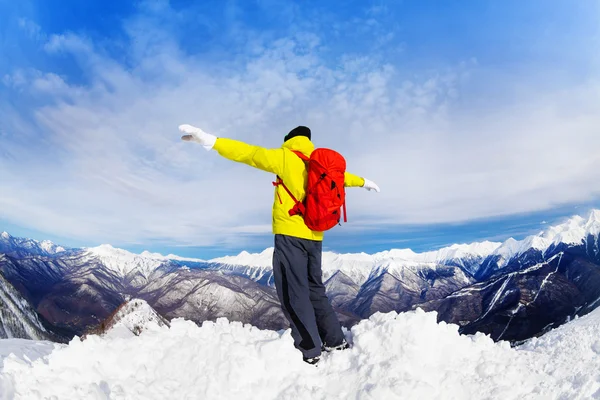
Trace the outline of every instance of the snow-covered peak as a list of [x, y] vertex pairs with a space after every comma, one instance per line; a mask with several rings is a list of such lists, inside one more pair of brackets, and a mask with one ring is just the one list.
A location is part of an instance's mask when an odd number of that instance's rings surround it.
[[[202, 263], [206, 262], [205, 260], [196, 258], [183, 257], [172, 254], [170, 254], [166, 256], [162, 256], [164, 259], [169, 260], [182, 261], [186, 261], [198, 263]], [[156, 254], [158, 253], [154, 253], [152, 254]]]
[[123, 276], [125, 276], [134, 271], [138, 271], [147, 277], [161, 265], [165, 261], [161, 259], [156, 259], [142, 255], [135, 254], [122, 249], [119, 249], [107, 244], [96, 247], [87, 249], [88, 254], [94, 257], [99, 258], [106, 267]]
[[[361, 253], [349, 253], [343, 254], [331, 252], [323, 252], [324, 259], [341, 261], [346, 262], [350, 261], [369, 262], [375, 262], [392, 259], [396, 261], [402, 261], [418, 263], [427, 263], [468, 256], [468, 255], [485, 257], [494, 252], [500, 245], [500, 243], [487, 241], [468, 244], [457, 244], [434, 251], [421, 253], [417, 253], [410, 249], [393, 249], [373, 254]], [[250, 253], [243, 251], [236, 256], [227, 256], [213, 259], [208, 262], [236, 265], [263, 267], [270, 266], [272, 261], [273, 252], [274, 248], [270, 247], [260, 253]]]
[[[469, 256], [482, 257], [486, 257], [499, 247], [500, 243], [487, 241], [469, 244], [457, 244], [434, 251], [421, 253], [417, 253], [410, 249], [394, 249], [373, 254], [361, 253], [352, 253], [342, 254], [331, 252], [324, 252], [323, 255], [324, 264], [333, 262], [338, 263], [356, 262], [361, 263], [382, 263], [388, 260], [393, 260], [398, 263], [415, 264], [421, 264], [436, 263]], [[243, 251], [238, 256], [227, 256], [210, 260], [210, 262], [233, 265], [260, 267], [270, 267], [272, 262], [273, 248], [268, 248], [262, 252], [253, 254]]]
[[138, 271], [147, 277], [154, 271], [164, 263], [171, 260], [196, 262], [200, 263], [205, 261], [199, 259], [187, 258], [169, 255], [170, 256], [164, 256], [158, 253], [153, 253], [145, 251], [140, 254], [136, 254], [122, 249], [116, 248], [108, 244], [104, 244], [97, 247], [86, 249], [89, 254], [100, 259], [105, 266], [123, 276], [125, 276], [134, 271]]
[[391, 259], [404, 260], [409, 261], [414, 260], [417, 255], [412, 249], [393, 249], [375, 254], [371, 256], [378, 259]]
[[45, 251], [51, 254], [54, 254], [59, 253], [65, 251], [65, 248], [61, 246], [56, 245], [52, 242], [48, 240], [43, 240], [45, 241], [40, 242], [40, 247]]
[[198, 263], [205, 262], [204, 260], [195, 258], [188, 258], [175, 255], [171, 254], [165, 256], [159, 253], [146, 251], [144, 251], [138, 255], [143, 258], [147, 258], [157, 260], [161, 260], [166, 261], [170, 260], [183, 261], [197, 262]]
[[248, 266], [262, 268], [268, 268], [272, 266], [272, 261], [274, 249], [275, 248], [271, 247], [266, 249], [260, 253], [250, 253], [246, 251], [243, 251], [236, 256], [227, 256], [213, 259], [208, 262], [231, 265]]
[[0, 235], [0, 244], [5, 250], [14, 251], [23, 249], [33, 254], [41, 255], [45, 256], [52, 255], [65, 251], [64, 247], [56, 245], [52, 242], [48, 240], [41, 241], [25, 238], [20, 238], [12, 236], [4, 230]]
[[482, 242], [476, 242], [469, 244], [456, 244], [433, 251], [423, 253], [416, 255], [415, 259], [425, 262], [433, 262], [443, 264], [449, 261], [471, 257], [480, 258], [484, 258], [491, 254], [502, 245], [497, 242], [486, 241]]
[[154, 310], [145, 300], [139, 299], [132, 299], [119, 307], [115, 312], [105, 323], [105, 331], [118, 331], [124, 329], [138, 335], [143, 331], [162, 326], [169, 326], [169, 323]]
[[159, 253], [153, 253], [146, 250], [141, 253], [140, 254], [141, 257], [148, 258], [163, 258], [163, 256]]
[[103, 244], [96, 247], [86, 249], [91, 252], [97, 255], [101, 256], [114, 257], [120, 257], [127, 258], [138, 257], [140, 256], [122, 249], [116, 248], [109, 244]]
[[515, 253], [519, 251], [519, 249], [521, 244], [522, 243], [511, 237], [504, 242], [502, 244], [499, 248], [495, 250], [494, 254], [502, 256], [505, 258], [512, 257]]
[[544, 237], [539, 235], [533, 235], [526, 238], [522, 241], [518, 251], [521, 252], [525, 251], [529, 249], [533, 249], [543, 251], [545, 251], [553, 242]]
[[542, 236], [554, 243], [577, 244], [581, 243], [586, 236], [587, 227], [594, 228], [593, 220], [591, 220], [589, 226], [585, 219], [579, 216], [575, 216], [562, 224], [551, 227], [549, 229], [542, 233]]
[[578, 245], [583, 243], [589, 235], [597, 236], [600, 232], [600, 210], [592, 210], [587, 218], [579, 216], [573, 216], [565, 222], [551, 227], [535, 235], [531, 235], [520, 241], [510, 238], [501, 245], [493, 254], [500, 256], [502, 261], [498, 264], [506, 263], [512, 258], [516, 257], [531, 249], [540, 250], [543, 254], [550, 246], [562, 243], [569, 245]]
[[600, 210], [592, 210], [586, 219], [580, 216], [574, 216], [565, 222], [561, 224], [551, 227], [540, 235], [556, 244], [560, 243], [571, 244], [580, 244], [586, 239], [588, 235], [598, 235], [600, 232]]
[[[501, 243], [489, 242], [467, 244], [458, 244], [435, 251], [417, 253], [410, 249], [394, 249], [373, 254], [359, 253], [352, 253], [342, 254], [331, 252], [323, 252], [322, 261], [323, 277], [325, 281], [339, 270], [360, 285], [365, 282], [374, 270], [379, 271], [385, 270], [393, 273], [400, 274], [404, 268], [418, 268], [422, 267], [433, 268], [459, 258], [467, 258], [472, 257], [482, 260], [499, 247]], [[265, 269], [270, 269], [272, 265], [273, 248], [268, 248], [262, 252], [253, 254], [245, 251], [236, 256], [229, 256], [213, 259], [208, 262]]]
[[599, 225], [600, 225], [600, 210], [598, 209], [593, 209], [590, 213], [589, 217], [588, 218], [588, 223], [593, 222]]

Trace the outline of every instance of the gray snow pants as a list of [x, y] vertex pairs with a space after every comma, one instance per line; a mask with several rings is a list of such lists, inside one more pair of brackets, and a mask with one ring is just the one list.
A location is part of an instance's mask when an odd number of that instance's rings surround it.
[[305, 358], [312, 358], [321, 354], [321, 344], [333, 347], [341, 344], [344, 338], [339, 321], [326, 295], [322, 279], [321, 259], [322, 255], [322, 242], [303, 239], [277, 234], [275, 238], [273, 261], [273, 271], [277, 293], [284, 313], [290, 324], [295, 347], [300, 350]]

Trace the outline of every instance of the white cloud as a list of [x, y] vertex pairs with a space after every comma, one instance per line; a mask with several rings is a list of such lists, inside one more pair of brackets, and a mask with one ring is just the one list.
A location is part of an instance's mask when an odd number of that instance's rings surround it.
[[[50, 53], [71, 53], [89, 80], [86, 85], [73, 83], [51, 71], [39, 71], [28, 78], [23, 72], [4, 78], [6, 84], [27, 86], [30, 93], [53, 97], [53, 102], [34, 109], [35, 125], [13, 114], [12, 133], [24, 139], [6, 142], [0, 154], [0, 208], [4, 218], [21, 225], [63, 236], [98, 241], [138, 243], [158, 238], [169, 244], [200, 245], [242, 245], [256, 235], [268, 232], [273, 194], [269, 175], [227, 161], [192, 144], [179, 141], [178, 124], [192, 123], [216, 134], [270, 147], [280, 146], [284, 134], [300, 123], [312, 127], [316, 145], [336, 148], [347, 156], [350, 170], [378, 182], [383, 190], [379, 195], [352, 189], [349, 201], [354, 229], [393, 224], [446, 222], [540, 210], [599, 197], [600, 159], [597, 149], [600, 144], [600, 86], [596, 75], [579, 84], [527, 85], [531, 70], [500, 74], [473, 61], [423, 72], [403, 73], [380, 56], [354, 54], [341, 57], [338, 65], [325, 61], [326, 50], [316, 34], [301, 34], [269, 42], [253, 41], [253, 51], [215, 64], [204, 58], [186, 55], [171, 36], [146, 15], [128, 23], [130, 54], [127, 65], [109, 57], [98, 45], [74, 34], [52, 35], [44, 48]], [[520, 94], [509, 102], [485, 97], [512, 90]], [[486, 86], [486, 95], [471, 89]]]
[[31, 20], [26, 18], [18, 18], [18, 24], [19, 28], [23, 30], [28, 36], [30, 38], [37, 41], [45, 40], [46, 38], [45, 34], [42, 31], [40, 26]]

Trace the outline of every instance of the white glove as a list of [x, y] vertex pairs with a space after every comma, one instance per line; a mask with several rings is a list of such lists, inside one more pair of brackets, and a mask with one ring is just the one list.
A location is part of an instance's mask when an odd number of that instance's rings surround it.
[[182, 136], [181, 140], [187, 141], [191, 141], [196, 142], [200, 144], [208, 151], [212, 149], [216, 143], [217, 137], [205, 132], [202, 129], [186, 124], [179, 126], [179, 130], [187, 135]]
[[363, 188], [364, 188], [370, 191], [373, 190], [374, 190], [379, 193], [380, 191], [380, 189], [377, 184], [365, 178], [364, 179], [364, 183]]

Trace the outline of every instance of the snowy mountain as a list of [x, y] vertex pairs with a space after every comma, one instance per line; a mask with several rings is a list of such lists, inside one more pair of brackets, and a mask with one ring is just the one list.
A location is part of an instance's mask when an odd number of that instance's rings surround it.
[[581, 254], [583, 245], [564, 248], [558, 252], [548, 255], [548, 259], [523, 269], [498, 275], [490, 279], [459, 290], [446, 297], [418, 305], [426, 310], [437, 310], [441, 320], [461, 325], [461, 331], [465, 333], [483, 332], [489, 334], [496, 340], [502, 339], [520, 341], [539, 335], [576, 317], [584, 315], [600, 306], [600, 264]]
[[[458, 324], [463, 332], [483, 331], [495, 339], [522, 340], [542, 333], [600, 305], [600, 211], [594, 211], [587, 218], [577, 217], [520, 241], [510, 239], [502, 243], [487, 242], [455, 245], [424, 253], [416, 253], [409, 249], [397, 249], [374, 254], [339, 254], [328, 252], [323, 253], [324, 278], [328, 293], [341, 319], [348, 327], [377, 312], [402, 312], [418, 307], [438, 311], [440, 320]], [[40, 253], [38, 242], [15, 238], [5, 233], [3, 242], [11, 241], [10, 249], [0, 261], [0, 271], [52, 328], [55, 333], [69, 337], [99, 325], [129, 297], [142, 299], [168, 319], [182, 317], [198, 322], [225, 317], [269, 329], [279, 329], [286, 326], [273, 286], [271, 261], [273, 248], [258, 254], [246, 253], [207, 261], [146, 252], [135, 254], [107, 245], [92, 248]]]
[[146, 251], [140, 254], [136, 254], [120, 249], [112, 247], [111, 245], [106, 244], [98, 247], [85, 249], [86, 255], [99, 260], [108, 268], [121, 276], [126, 277], [135, 274], [139, 274], [146, 279], [162, 265], [171, 261], [178, 261], [196, 263], [204, 263], [203, 260], [179, 257], [174, 255], [164, 256], [158, 253], [151, 253]]
[[181, 317], [199, 322], [207, 320], [215, 320], [220, 317], [227, 317], [233, 320], [250, 323], [263, 329], [280, 329], [288, 325], [280, 309], [275, 290], [270, 287], [259, 284], [245, 277], [232, 274], [218, 270], [202, 269], [187, 269], [181, 268], [169, 273], [165, 273], [137, 291], [136, 296], [146, 300], [160, 313], [169, 319]]
[[586, 219], [580, 216], [574, 216], [564, 223], [549, 228], [535, 235], [530, 236], [520, 241], [510, 238], [489, 255], [481, 267], [474, 275], [479, 279], [490, 277], [498, 273], [505, 273], [509, 270], [517, 270], [523, 268], [518, 263], [520, 258], [526, 257], [538, 261], [542, 260], [552, 253], [562, 248], [583, 246], [590, 247], [586, 250], [596, 259], [600, 253], [598, 241], [600, 233], [600, 210], [592, 210]]
[[12, 237], [8, 232], [2, 232], [0, 235], [0, 253], [17, 255], [24, 254], [32, 255], [31, 254], [48, 256], [67, 251], [64, 248], [46, 240], [41, 242], [36, 240]]
[[[393, 271], [393, 273], [401, 273], [404, 268], [424, 267], [432, 269], [438, 266], [454, 266], [459, 267], [469, 274], [487, 257], [492, 254], [500, 247], [502, 243], [488, 242], [454, 245], [435, 251], [420, 253], [416, 253], [409, 249], [395, 249], [370, 255], [365, 253], [349, 254], [340, 254], [329, 252], [323, 252], [323, 277], [325, 281], [337, 272], [341, 271], [359, 285], [363, 285], [375, 269], [385, 267], [387, 271]], [[271, 278], [264, 276], [272, 274], [272, 264], [273, 248], [269, 248], [260, 253], [254, 255], [244, 251], [237, 256], [230, 256], [209, 260], [210, 263], [219, 264], [229, 269], [248, 276], [253, 276], [258, 280], [272, 282]]]
[[[339, 254], [331, 252], [323, 252], [323, 278], [333, 303], [341, 314], [340, 318], [348, 323], [369, 316], [375, 312], [400, 311], [410, 310], [412, 305], [443, 297], [474, 282], [471, 272], [499, 247], [501, 243], [484, 242], [467, 245], [455, 245], [435, 251], [423, 253], [416, 253], [409, 249], [399, 250], [392, 250], [371, 255], [363, 253], [355, 254]], [[258, 254], [243, 252], [238, 255], [214, 259], [209, 261], [214, 267], [229, 271], [267, 285], [273, 285], [272, 269], [271, 264], [273, 249], [270, 248]]]
[[[400, 270], [406, 267], [425, 266], [432, 268], [439, 266], [455, 266], [460, 268], [468, 275], [480, 280], [489, 277], [528, 253], [537, 253], [541, 256], [559, 247], [570, 246], [589, 245], [591, 252], [596, 256], [600, 254], [600, 246], [597, 239], [600, 233], [600, 210], [592, 210], [587, 218], [576, 215], [564, 223], [550, 227], [546, 230], [519, 241], [511, 238], [502, 243], [488, 241], [469, 244], [457, 244], [434, 251], [420, 253], [416, 253], [409, 249], [396, 249], [382, 252], [371, 255], [363, 253], [355, 254], [338, 254], [330, 252], [323, 252], [323, 265], [324, 281], [338, 271], [342, 271], [360, 285], [364, 284], [374, 268], [379, 268], [383, 265], [392, 263]], [[238, 255], [213, 259], [208, 262], [223, 265], [230, 269], [248, 276], [255, 276], [262, 280], [271, 281], [266, 275], [270, 274], [273, 249], [269, 248], [259, 254], [251, 254], [244, 251]]]
[[119, 306], [107, 320], [102, 323], [101, 328], [102, 333], [107, 332], [121, 331], [129, 332], [137, 336], [145, 331], [165, 326], [169, 327], [170, 323], [156, 312], [147, 302], [141, 299], [131, 299]]
[[199, 322], [224, 317], [250, 322], [262, 328], [284, 328], [286, 324], [278, 304], [275, 291], [272, 287], [261, 285], [247, 278], [219, 270], [200, 260], [146, 253], [138, 255], [108, 246], [100, 246], [100, 248], [74, 250], [49, 256], [30, 254], [23, 250], [19, 254], [5, 255], [0, 261], [0, 271], [12, 284], [16, 286], [31, 305], [53, 329], [56, 334], [67, 338], [83, 334], [92, 328], [97, 328], [129, 297], [140, 298], [146, 301], [161, 314], [169, 318], [183, 317]]
[[167, 398], [248, 399], [468, 399], [538, 400], [553, 399], [573, 400], [598, 398], [600, 371], [600, 309], [515, 348], [507, 342], [495, 342], [481, 333], [471, 336], [459, 335], [457, 325], [438, 323], [435, 313], [416, 312], [377, 314], [359, 323], [345, 334], [353, 348], [324, 355], [317, 368], [304, 363], [300, 353], [294, 349], [290, 332], [263, 331], [251, 326], [220, 319], [215, 323], [207, 322], [200, 326], [181, 319], [173, 321], [171, 327], [162, 326], [137, 336], [90, 336], [82, 341], [77, 338], [67, 345], [50, 345], [45, 342], [6, 340], [0, 347], [0, 377], [4, 399], [87, 399], [110, 398], [163, 399]]
[[[0, 274], [0, 339], [11, 338], [18, 338], [39, 340], [51, 338], [42, 324], [37, 313], [13, 286]], [[5, 256], [0, 255], [0, 260]]]

